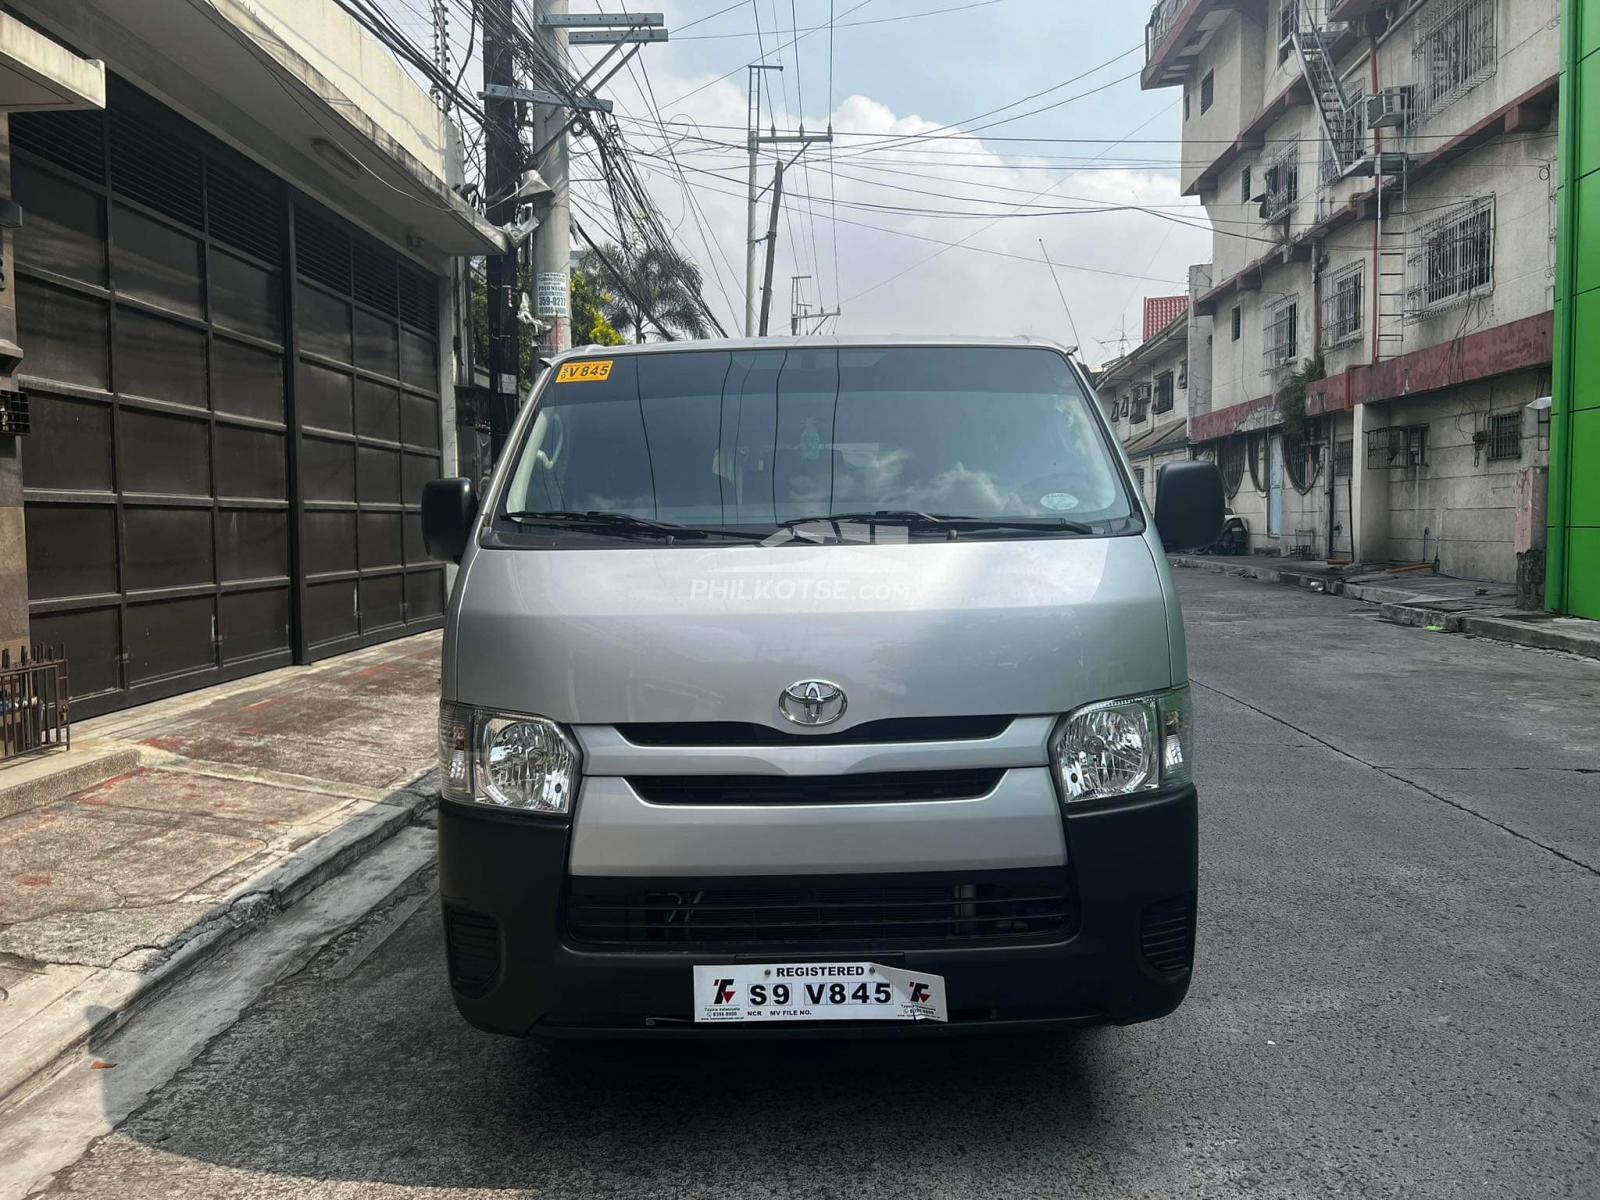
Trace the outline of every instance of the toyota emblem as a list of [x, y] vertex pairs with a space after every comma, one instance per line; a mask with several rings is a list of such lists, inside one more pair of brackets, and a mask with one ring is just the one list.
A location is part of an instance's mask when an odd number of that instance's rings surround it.
[[832, 724], [843, 716], [847, 707], [847, 696], [838, 685], [824, 680], [802, 680], [788, 686], [779, 696], [779, 710], [786, 719], [796, 724], [814, 727]]

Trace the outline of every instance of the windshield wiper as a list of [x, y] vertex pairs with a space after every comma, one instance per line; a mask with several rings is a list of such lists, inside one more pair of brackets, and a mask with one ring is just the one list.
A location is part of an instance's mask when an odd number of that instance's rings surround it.
[[852, 512], [805, 518], [784, 522], [782, 527], [789, 529], [811, 524], [868, 524], [903, 525], [909, 528], [954, 532], [988, 530], [1011, 530], [1059, 532], [1087, 535], [1097, 532], [1092, 526], [1063, 518], [1048, 517], [1028, 518], [994, 518], [966, 515], [930, 513], [918, 510], [885, 510]]
[[534, 511], [507, 511], [506, 518], [522, 524], [571, 528], [587, 532], [605, 532], [623, 535], [694, 539], [718, 536], [758, 541], [762, 535], [735, 530], [692, 526], [649, 519], [623, 512], [599, 510], [578, 511], [562, 510]]

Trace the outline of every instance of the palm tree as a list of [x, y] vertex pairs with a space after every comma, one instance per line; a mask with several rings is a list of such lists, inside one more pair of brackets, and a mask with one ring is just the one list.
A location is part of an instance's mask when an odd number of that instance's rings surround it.
[[600, 285], [602, 313], [616, 330], [642, 343], [648, 328], [665, 337], [707, 338], [711, 331], [701, 293], [702, 275], [695, 265], [662, 245], [647, 245], [637, 248], [611, 244], [602, 251], [587, 250], [581, 258], [581, 269]]

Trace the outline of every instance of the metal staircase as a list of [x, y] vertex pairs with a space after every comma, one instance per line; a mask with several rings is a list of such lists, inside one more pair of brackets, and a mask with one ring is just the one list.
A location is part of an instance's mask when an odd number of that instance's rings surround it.
[[1331, 50], [1336, 34], [1314, 23], [1308, 0], [1289, 0], [1297, 5], [1293, 43], [1335, 161], [1341, 174], [1351, 168], [1362, 156], [1360, 116], [1351, 105], [1340, 83]]

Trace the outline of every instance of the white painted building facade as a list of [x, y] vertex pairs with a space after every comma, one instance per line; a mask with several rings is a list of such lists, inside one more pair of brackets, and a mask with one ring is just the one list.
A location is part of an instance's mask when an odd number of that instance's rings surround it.
[[[1517, 500], [1525, 473], [1543, 471], [1547, 446], [1533, 401], [1548, 394], [1554, 254], [1555, 102], [1559, 39], [1557, 0], [1434, 0], [1386, 4], [1365, 0], [1164, 0], [1154, 10], [1147, 40], [1146, 87], [1181, 86], [1185, 102], [1183, 190], [1202, 199], [1215, 230], [1210, 278], [1193, 287], [1193, 338], [1209, 337], [1210, 383], [1191, 396], [1190, 435], [1201, 453], [1219, 460], [1258, 550], [1374, 561], [1436, 562], [1445, 573], [1510, 581], [1518, 569]], [[1307, 385], [1303, 420], [1292, 397], [1310, 362], [1326, 376]]]

